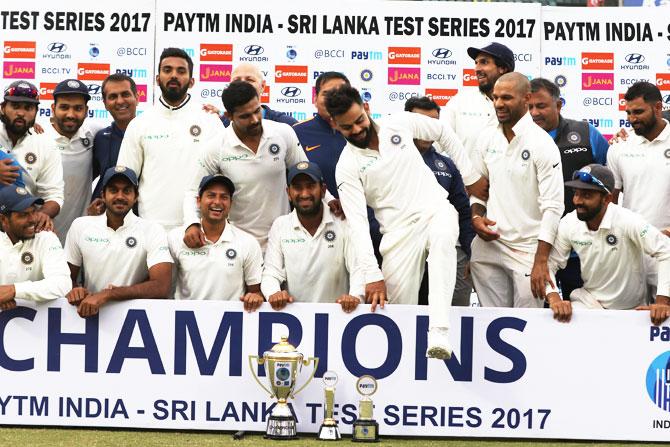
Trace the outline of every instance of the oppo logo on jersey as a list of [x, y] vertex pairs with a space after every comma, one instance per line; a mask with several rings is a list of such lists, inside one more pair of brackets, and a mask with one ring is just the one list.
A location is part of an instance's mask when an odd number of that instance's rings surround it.
[[563, 153], [566, 154], [570, 154], [583, 152], [587, 152], [588, 150], [588, 148], [584, 147], [575, 147], [577, 148], [572, 148], [564, 150]]

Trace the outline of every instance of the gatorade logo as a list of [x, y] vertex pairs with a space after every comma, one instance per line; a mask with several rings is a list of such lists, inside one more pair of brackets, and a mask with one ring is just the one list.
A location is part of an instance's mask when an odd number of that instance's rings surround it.
[[231, 62], [233, 58], [233, 44], [200, 44], [200, 61], [207, 61]]

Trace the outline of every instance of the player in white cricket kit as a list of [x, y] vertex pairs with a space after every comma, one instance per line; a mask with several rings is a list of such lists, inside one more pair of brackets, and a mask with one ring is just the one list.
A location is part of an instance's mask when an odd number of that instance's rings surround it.
[[[76, 305], [80, 316], [85, 317], [97, 314], [101, 306], [110, 301], [137, 298], [167, 298], [170, 292], [172, 260], [169, 252], [166, 233], [159, 224], [136, 216], [131, 209], [137, 201], [138, 180], [135, 172], [122, 166], [108, 168], [102, 178], [102, 196], [106, 211], [102, 215], [81, 217], [74, 221], [67, 236], [65, 247], [66, 257], [74, 286], [67, 296], [70, 303]], [[82, 268], [84, 272], [84, 286], [77, 286], [76, 281]]]
[[255, 311], [263, 302], [260, 287], [263, 263], [261, 248], [255, 238], [227, 221], [228, 216], [235, 191], [235, 186], [229, 178], [221, 174], [202, 177], [199, 185], [197, 202], [202, 216], [200, 222], [205, 240], [205, 246], [197, 248], [189, 248], [183, 241], [185, 227], [179, 227], [172, 230], [169, 235], [169, 246], [177, 267], [177, 282], [176, 299], [208, 300], [242, 300], [246, 311]]
[[34, 124], [39, 102], [39, 91], [34, 85], [26, 81], [17, 81], [12, 83], [5, 89], [0, 116], [0, 150], [14, 158], [21, 165], [14, 167], [9, 165], [10, 159], [0, 161], [0, 185], [7, 185], [13, 183], [21, 171], [22, 182], [29, 193], [44, 200], [44, 205], [34, 213], [37, 219], [36, 231], [53, 230], [53, 218], [58, 214], [63, 203], [63, 167], [59, 152], [54, 149], [52, 141], [44, 135], [38, 135], [30, 130]]
[[23, 299], [37, 301], [49, 301], [64, 296], [70, 285], [67, 266], [62, 247], [55, 234], [49, 231], [35, 232], [37, 220], [36, 211], [38, 206], [44, 204], [43, 200], [30, 195], [24, 188], [15, 186], [0, 187], [0, 224], [2, 231], [0, 235], [0, 310], [7, 310], [16, 307], [15, 299]]
[[518, 73], [504, 74], [496, 83], [493, 94], [499, 125], [485, 130], [477, 141], [473, 161], [490, 183], [490, 195], [487, 202], [471, 196], [473, 227], [478, 236], [472, 243], [471, 272], [480, 303], [484, 306], [511, 307], [542, 307], [549, 283], [553, 283], [546, 264], [564, 207], [564, 191], [560, 153], [552, 138], [541, 128], [534, 123], [528, 111], [527, 102], [530, 98], [530, 84], [526, 77]]
[[[450, 304], [453, 295], [456, 273], [456, 243], [459, 231], [456, 211], [447, 199], [448, 194], [437, 182], [413, 144], [413, 138], [436, 141], [447, 151], [463, 174], [465, 183], [474, 186], [475, 194], [484, 195], [485, 181], [474, 170], [468, 157], [458, 139], [446, 123], [418, 114], [406, 112], [391, 116], [381, 123], [372, 122], [368, 114], [368, 105], [363, 103], [357, 90], [349, 86], [343, 86], [329, 93], [326, 100], [326, 107], [337, 128], [348, 141], [340, 157], [336, 170], [336, 178], [345, 213], [353, 234], [357, 262], [364, 276], [366, 300], [372, 303], [373, 311], [377, 304], [385, 304], [387, 287], [390, 303], [413, 304], [418, 303], [418, 292], [427, 255], [429, 274], [429, 298], [430, 330], [428, 336], [428, 357], [447, 358], [452, 354], [447, 335]], [[382, 238], [380, 249], [383, 259], [382, 271], [378, 268], [369, 234], [366, 204], [371, 207], [380, 223]]]
[[[264, 249], [267, 242], [267, 235], [275, 218], [290, 211], [286, 194], [286, 170], [291, 166], [307, 158], [292, 128], [286, 124], [262, 119], [262, 110], [257, 91], [251, 84], [243, 81], [234, 81], [222, 93], [225, 115], [232, 123], [226, 128], [223, 144], [206, 150], [198, 162], [194, 179], [199, 179], [205, 176], [220, 173], [230, 178], [236, 187], [236, 194], [230, 212], [230, 221], [237, 227], [253, 235]], [[199, 180], [193, 180], [190, 189], [184, 197], [184, 222], [187, 226], [185, 242], [189, 247], [196, 248], [204, 245], [203, 236], [199, 223], [198, 209], [196, 201]]]
[[[636, 213], [611, 203], [615, 182], [612, 172], [609, 168], [596, 164], [591, 164], [574, 173], [573, 180], [564, 183], [575, 190], [573, 201], [577, 208], [561, 220], [550, 260], [554, 272], [566, 264], [571, 250], [576, 250], [581, 262], [581, 272], [584, 283], [583, 287], [573, 290], [568, 301], [561, 300], [557, 292], [549, 293], [547, 299], [558, 321], [569, 321], [573, 308], [602, 309], [636, 309], [649, 310], [652, 324], [659, 325], [670, 315], [670, 239]], [[654, 305], [646, 306], [645, 270], [643, 264], [643, 254], [652, 258], [658, 266], [658, 291]]]
[[[204, 149], [221, 146], [223, 126], [217, 116], [206, 112], [196, 103], [188, 92], [193, 85], [193, 62], [183, 50], [175, 48], [166, 48], [161, 55], [156, 81], [161, 90], [161, 96], [155, 106], [131, 121], [126, 130], [118, 158], [117, 164], [133, 169], [139, 176], [139, 198], [138, 207], [139, 215], [163, 225], [167, 231], [183, 224], [182, 201], [192, 175], [188, 169], [195, 164]], [[167, 196], [177, 200], [166, 200]]]
[[477, 78], [478, 88], [468, 87], [461, 89], [447, 104], [442, 110], [440, 118], [450, 125], [471, 155], [477, 138], [484, 128], [497, 125], [497, 121], [492, 97], [493, 87], [498, 78], [507, 72], [513, 72], [515, 67], [514, 54], [509, 48], [502, 44], [494, 42], [482, 48], [469, 47], [466, 52], [475, 62], [475, 74]]
[[[261, 289], [274, 309], [280, 310], [293, 301], [304, 302], [339, 303], [345, 312], [353, 311], [364, 296], [362, 273], [356, 266], [354, 244], [347, 221], [335, 217], [323, 201], [327, 187], [318, 164], [301, 161], [289, 170], [287, 192], [294, 209], [291, 213], [277, 218], [271, 227], [266, 253]], [[280, 288], [286, 282], [286, 291]]]
[[[614, 204], [619, 201], [619, 192], [623, 192], [623, 206], [639, 214], [647, 221], [670, 237], [670, 206], [659, 202], [659, 198], [666, 201], [670, 194], [670, 125], [662, 116], [662, 96], [657, 86], [647, 82], [638, 82], [629, 88], [625, 95], [627, 117], [634, 131], [627, 139], [611, 146], [608, 152], [607, 163], [615, 177]], [[653, 284], [657, 283], [657, 274], [656, 261], [645, 255], [645, 266], [650, 300], [655, 295]]]
[[54, 88], [53, 97], [51, 125], [45, 126], [45, 134], [54, 144], [62, 159], [62, 170], [64, 185], [64, 199], [59, 214], [54, 220], [55, 230], [59, 238], [63, 242], [70, 227], [75, 218], [85, 215], [87, 206], [90, 202], [92, 191], [92, 149], [94, 136], [100, 126], [96, 126], [86, 121], [88, 114], [87, 102], [91, 99], [86, 85], [76, 79], [68, 79], [61, 82]]

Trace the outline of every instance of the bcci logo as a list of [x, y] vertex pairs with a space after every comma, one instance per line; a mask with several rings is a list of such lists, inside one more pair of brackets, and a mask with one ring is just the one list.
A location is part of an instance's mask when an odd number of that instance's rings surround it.
[[618, 241], [616, 236], [612, 234], [610, 234], [606, 236], [606, 241], [609, 245], [613, 246], [617, 244], [617, 240]]
[[201, 128], [197, 125], [192, 125], [189, 130], [191, 135], [194, 137], [198, 137], [201, 133]]
[[569, 141], [574, 144], [580, 143], [581, 139], [580, 135], [576, 132], [569, 132], [567, 136], [568, 141]]
[[125, 243], [128, 248], [132, 248], [136, 247], [137, 243], [137, 239], [131, 236], [126, 239]]
[[530, 152], [528, 150], [524, 150], [521, 155], [521, 158], [525, 161], [529, 159], [530, 157]]
[[231, 260], [235, 259], [235, 258], [237, 254], [236, 250], [235, 250], [231, 248], [227, 250], [226, 251], [226, 257]]
[[554, 80], [555, 84], [559, 87], [564, 87], [567, 83], [567, 79], [566, 77], [562, 75], [557, 75]]
[[330, 230], [329, 230], [325, 232], [324, 236], [325, 240], [329, 242], [333, 242], [336, 238], [336, 235], [334, 231]]
[[87, 148], [91, 145], [91, 142], [89, 138], [82, 138], [81, 141], [83, 146]]
[[646, 377], [646, 387], [648, 395], [654, 404], [665, 411], [670, 412], [670, 350], [654, 358], [648, 369]]
[[23, 264], [28, 265], [32, 264], [33, 260], [34, 262], [34, 257], [32, 253], [28, 252], [24, 252], [21, 256], [21, 260]]
[[670, 149], [666, 149], [668, 150], [665, 150], [664, 155], [666, 158], [670, 159]]
[[373, 75], [372, 71], [368, 69], [365, 69], [361, 71], [360, 76], [361, 80], [365, 82], [368, 82], [372, 80], [373, 76]]
[[435, 161], [435, 165], [437, 169], [441, 171], [445, 171], [447, 166], [446, 165], [442, 160], [438, 159], [436, 160]]
[[36, 154], [35, 154], [31, 152], [27, 152], [25, 156], [25, 162], [28, 164], [33, 164], [36, 162], [37, 158]]
[[273, 155], [277, 155], [280, 151], [280, 149], [279, 145], [275, 144], [271, 144], [269, 148], [269, 152]]
[[393, 135], [390, 140], [391, 142], [392, 143], [396, 145], [400, 144], [402, 140], [400, 136], [396, 134], [397, 135]]

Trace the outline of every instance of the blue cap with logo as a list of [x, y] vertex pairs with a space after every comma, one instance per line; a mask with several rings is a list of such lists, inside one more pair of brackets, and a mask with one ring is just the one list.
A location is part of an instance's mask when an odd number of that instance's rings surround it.
[[216, 174], [212, 175], [209, 175], [202, 178], [199, 185], [198, 192], [199, 196], [202, 196], [203, 192], [209, 185], [217, 183], [225, 186], [228, 190], [231, 196], [234, 194], [235, 188], [233, 182], [226, 176], [222, 174]]
[[293, 180], [297, 175], [304, 174], [310, 177], [315, 181], [320, 182], [324, 181], [322, 172], [318, 164], [311, 162], [306, 161], [302, 161], [293, 166], [289, 169], [287, 178], [288, 184], [291, 184]]
[[107, 169], [102, 179], [102, 188], [104, 189], [111, 180], [117, 176], [126, 178], [133, 186], [138, 187], [138, 181], [136, 173], [131, 169], [124, 166], [115, 166]]
[[23, 187], [18, 187], [14, 185], [0, 187], [0, 213], [5, 214], [12, 212], [20, 212], [36, 204], [39, 205], [44, 205], [44, 200], [33, 196]]
[[78, 94], [83, 95], [88, 102], [91, 98], [88, 88], [85, 84], [78, 80], [74, 79], [67, 79], [57, 84], [53, 92], [53, 96], [54, 98], [60, 95], [69, 94]]
[[514, 71], [515, 67], [514, 53], [506, 46], [497, 42], [493, 42], [488, 45], [481, 48], [470, 47], [466, 50], [468, 54], [472, 59], [476, 59], [479, 53], [485, 53], [495, 57], [511, 71]]

